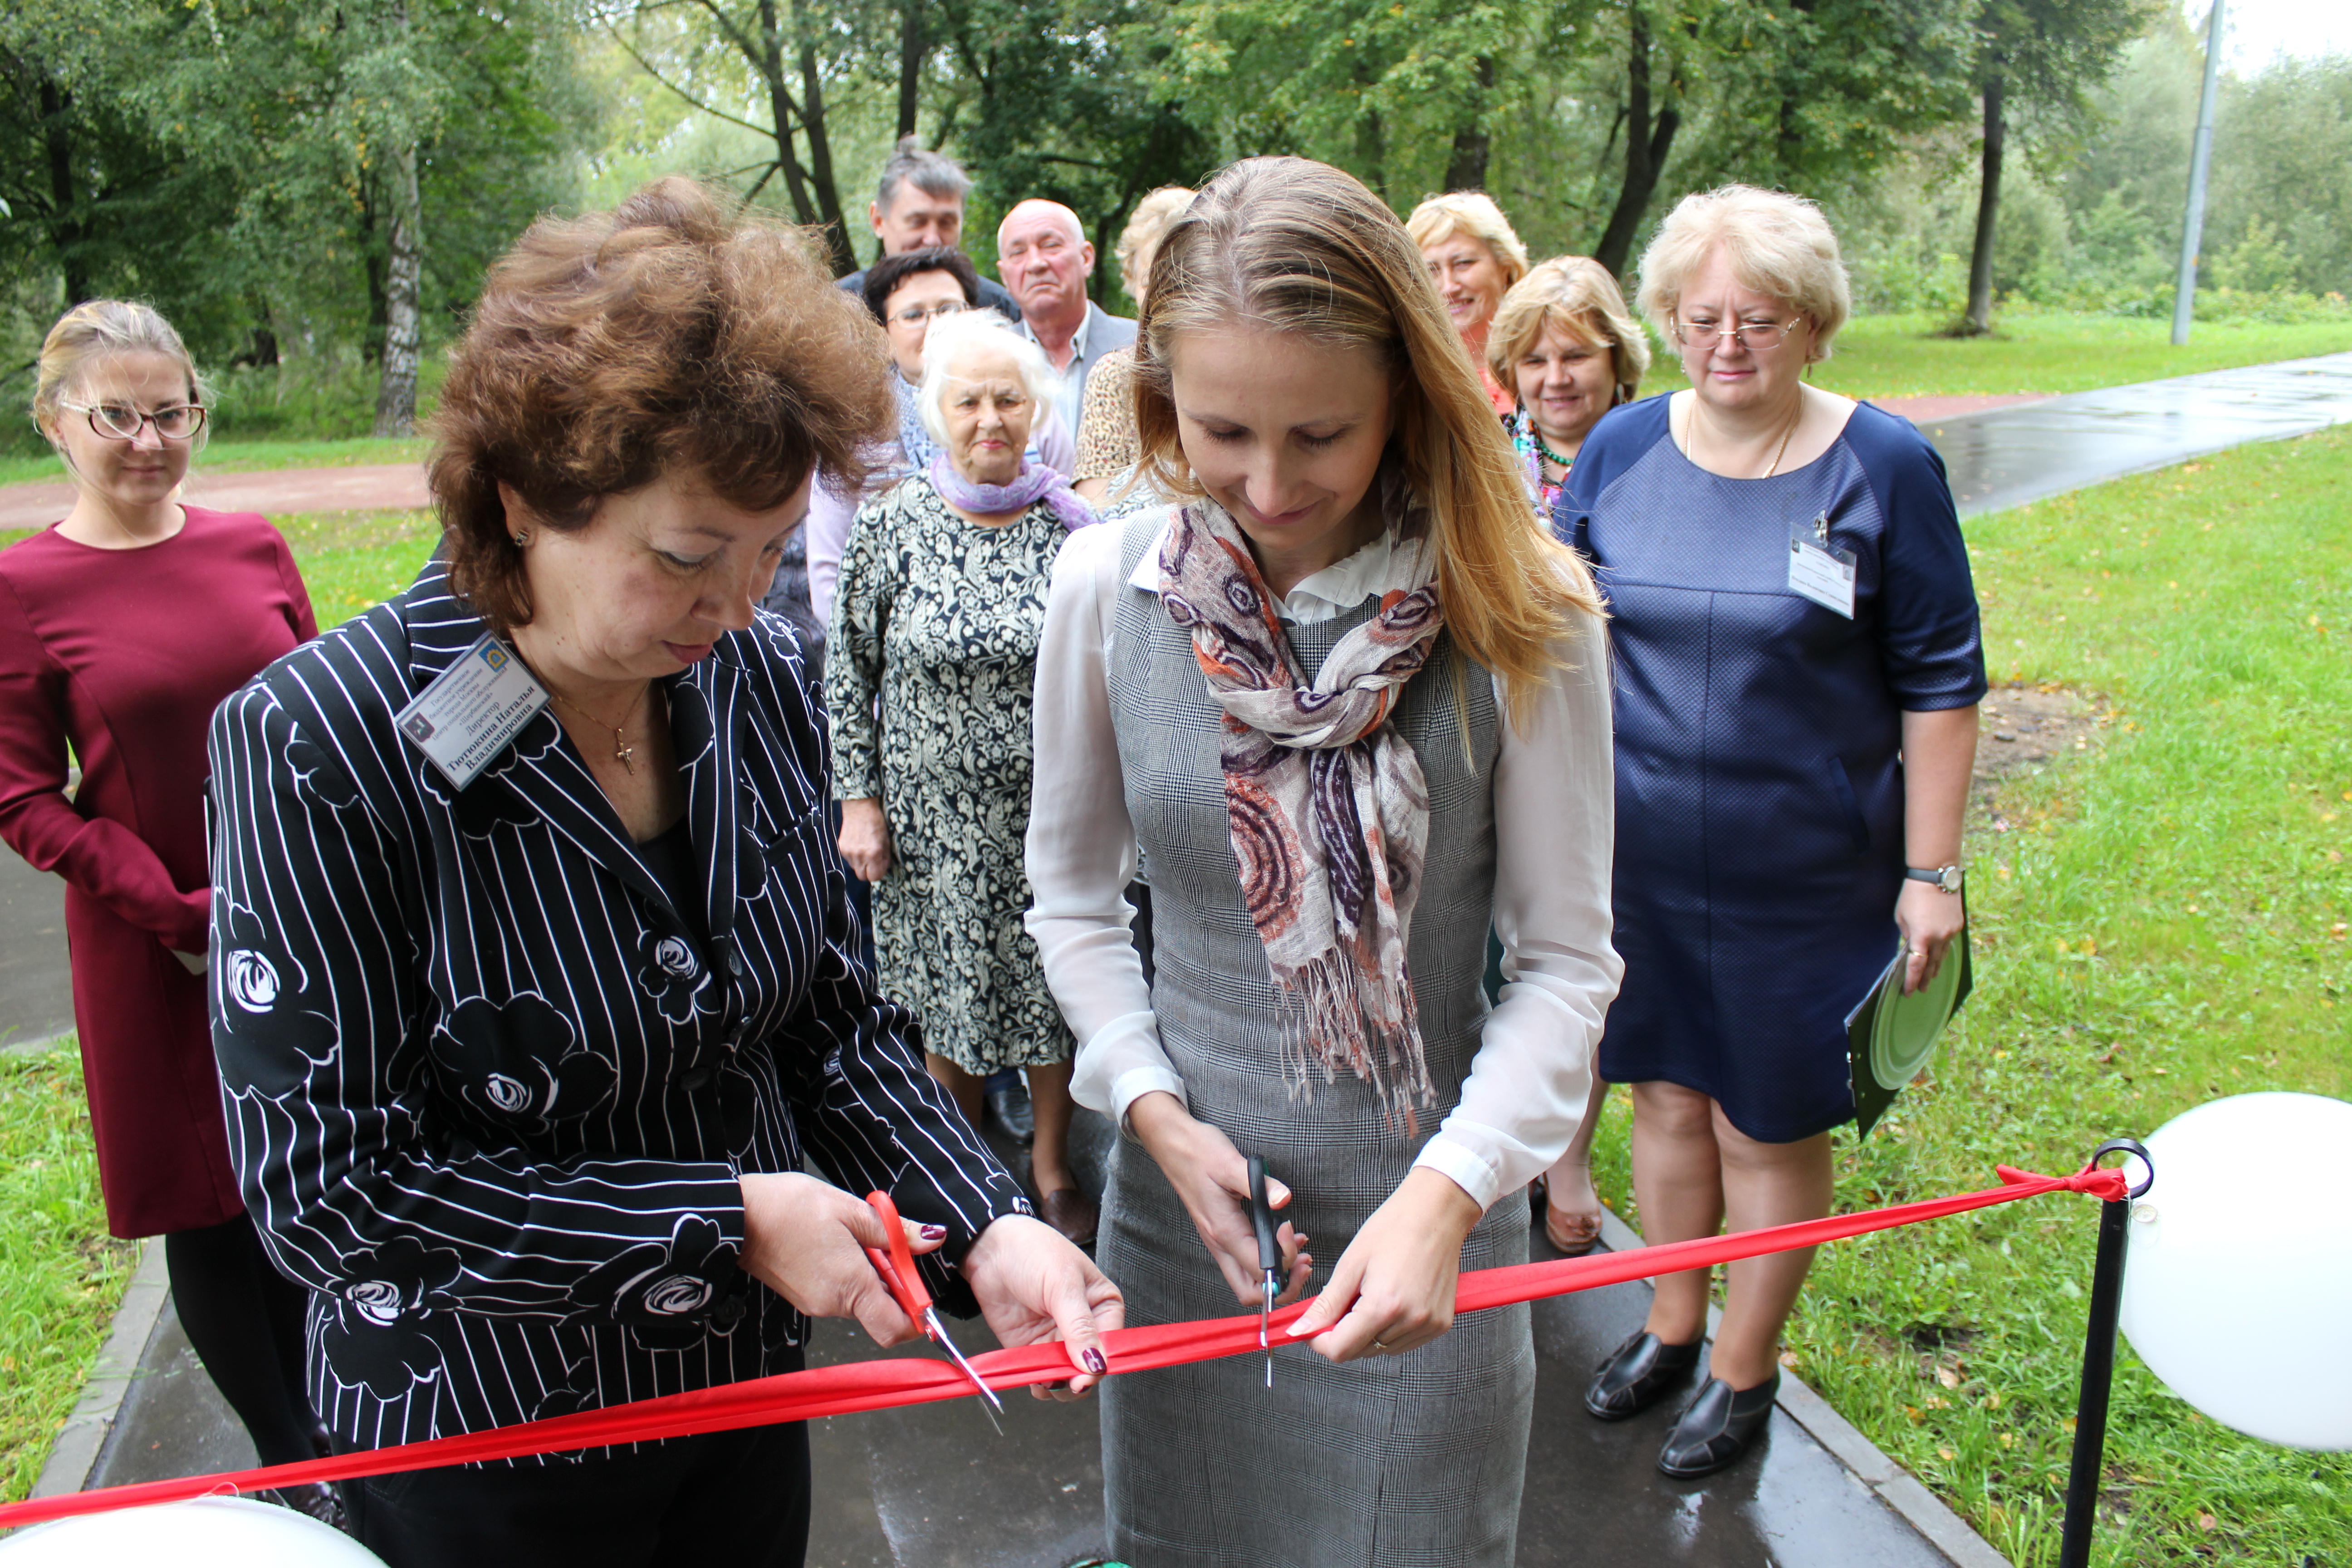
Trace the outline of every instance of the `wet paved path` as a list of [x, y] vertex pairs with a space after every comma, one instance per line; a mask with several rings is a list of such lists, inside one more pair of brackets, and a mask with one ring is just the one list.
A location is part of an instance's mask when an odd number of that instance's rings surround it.
[[2103, 389], [1946, 417], [1914, 416], [1944, 458], [1961, 515], [1994, 510], [2248, 443], [2299, 436], [2352, 420], [2352, 353]]

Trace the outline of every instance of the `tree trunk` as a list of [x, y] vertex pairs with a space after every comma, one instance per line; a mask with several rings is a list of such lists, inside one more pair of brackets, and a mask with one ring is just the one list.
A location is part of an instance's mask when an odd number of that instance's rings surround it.
[[1592, 257], [1621, 279], [1681, 121], [1671, 60], [1664, 101], [1652, 116], [1652, 43], [1645, 16], [1637, 9], [1631, 11], [1625, 161], [1620, 195]]
[[385, 285], [386, 322], [373, 434], [380, 438], [410, 435], [415, 424], [419, 353], [420, 291], [423, 238], [416, 149], [413, 142], [402, 143], [390, 161], [391, 216]]
[[1479, 95], [1454, 134], [1445, 186], [1448, 191], [1483, 190], [1486, 185], [1491, 142], [1484, 123], [1488, 96], [1495, 84], [1496, 68], [1493, 57], [1482, 56], [1475, 60]]
[[797, 115], [784, 77], [782, 38], [774, 0], [761, 0], [758, 9], [761, 26], [759, 57], [750, 61], [767, 87], [777, 153], [775, 168], [783, 174], [795, 220], [803, 225], [814, 225], [818, 216], [810, 200], [805, 174], [795, 154], [792, 138]]
[[803, 117], [809, 145], [809, 173], [835, 276], [843, 277], [857, 269], [858, 264], [850, 244], [833, 165], [817, 55], [814, 43], [803, 37], [800, 51]]
[[1813, 54], [1808, 24], [1817, 0], [1791, 0], [1790, 10], [1797, 17], [1807, 19], [1798, 25], [1806, 30], [1801, 41], [1786, 51], [1792, 67], [1784, 73], [1784, 91], [1780, 102], [1776, 130], [1776, 164], [1785, 188], [1798, 189], [1799, 165], [1804, 152], [1805, 134], [1801, 114], [1804, 94], [1801, 82], [1795, 79], [1794, 61], [1799, 58], [1810, 59]]
[[44, 71], [39, 89], [43, 134], [48, 168], [52, 212], [51, 235], [64, 280], [68, 306], [93, 298], [94, 291], [82, 249], [87, 231], [79, 213], [70, 140], [66, 121], [72, 99]]
[[897, 135], [900, 140], [915, 133], [917, 127], [918, 95], [925, 50], [922, 16], [922, 0], [902, 0], [901, 51], [898, 106]]
[[2005, 135], [2003, 107], [2004, 79], [1997, 71], [1987, 78], [1983, 90], [1983, 129], [1980, 193], [1971, 256], [1969, 300], [1963, 331], [1971, 336], [1990, 331], [1993, 257]]

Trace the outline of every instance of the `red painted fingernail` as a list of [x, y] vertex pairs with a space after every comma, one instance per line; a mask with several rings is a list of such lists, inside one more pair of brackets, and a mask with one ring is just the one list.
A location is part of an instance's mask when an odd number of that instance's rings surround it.
[[927, 1241], [945, 1241], [948, 1233], [945, 1226], [935, 1225], [926, 1225], [920, 1227], [921, 1238]]
[[1098, 1376], [1108, 1374], [1108, 1363], [1100, 1349], [1089, 1347], [1082, 1352], [1080, 1360], [1089, 1372]]

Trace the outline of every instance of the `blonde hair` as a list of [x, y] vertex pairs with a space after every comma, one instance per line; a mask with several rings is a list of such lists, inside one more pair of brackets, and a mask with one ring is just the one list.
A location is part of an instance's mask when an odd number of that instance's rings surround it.
[[1135, 207], [1118, 238], [1114, 252], [1120, 272], [1122, 289], [1139, 308], [1147, 287], [1153, 251], [1195, 194], [1190, 187], [1164, 186], [1149, 193]]
[[1832, 341], [1852, 313], [1851, 289], [1834, 232], [1815, 202], [1793, 195], [1736, 184], [1685, 196], [1673, 210], [1640, 258], [1637, 306], [1669, 340], [1682, 293], [1689, 279], [1720, 250], [1741, 286], [1780, 300], [1812, 321], [1815, 332], [1810, 363], [1830, 358]]
[[1454, 192], [1428, 196], [1415, 207], [1404, 225], [1415, 248], [1424, 251], [1458, 233], [1486, 245], [1503, 270], [1507, 289], [1519, 280], [1529, 269], [1527, 249], [1496, 203], [1483, 192]]
[[1253, 328], [1297, 335], [1324, 345], [1372, 350], [1390, 368], [1395, 420], [1391, 447], [1413, 491], [1425, 503], [1444, 620], [1459, 649], [1506, 682], [1513, 720], [1526, 721], [1538, 689], [1558, 666], [1550, 646], [1567, 637], [1575, 613], [1601, 614], [1600, 599], [1585, 565], [1536, 521], [1508, 444], [1413, 244], [1391, 212], [1354, 178], [1325, 164], [1295, 158], [1254, 158], [1232, 164], [1210, 180], [1163, 240], [1154, 260], [1136, 346], [1134, 395], [1141, 463], [1160, 489], [1184, 498], [1203, 493], [1182, 454], [1169, 369], [1173, 341], [1185, 334]]
[[[83, 301], [66, 311], [48, 331], [38, 355], [31, 414], [46, 439], [50, 437], [71, 471], [71, 459], [49, 434], [61, 414], [63, 401], [95, 362], [131, 353], [152, 353], [175, 361], [185, 376], [190, 404], [204, 405], [209, 393], [179, 334], [157, 310], [140, 301], [104, 299]], [[200, 434], [194, 449], [201, 449], [204, 437]]]
[[1613, 279], [1603, 266], [1590, 258], [1562, 255], [1539, 262], [1503, 297], [1491, 324], [1486, 347], [1487, 363], [1500, 385], [1514, 388], [1516, 363], [1534, 349], [1548, 326], [1557, 326], [1582, 342], [1610, 350], [1618, 405], [1633, 400], [1651, 360], [1648, 339], [1627, 308]]
[[949, 372], [960, 353], [973, 347], [996, 349], [1012, 356], [1019, 381], [1032, 403], [1032, 440], [1041, 432], [1044, 420], [1054, 406], [1058, 383], [1042, 349], [997, 311], [969, 310], [933, 319], [926, 335], [923, 351], [923, 377], [917, 397], [918, 412], [927, 432], [944, 447], [950, 442], [944, 410], [951, 380]]

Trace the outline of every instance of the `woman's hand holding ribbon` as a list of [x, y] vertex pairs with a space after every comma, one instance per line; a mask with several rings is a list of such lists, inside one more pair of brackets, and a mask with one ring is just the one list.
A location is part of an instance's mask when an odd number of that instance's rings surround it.
[[1064, 1343], [1075, 1373], [1066, 1383], [1032, 1385], [1033, 1396], [1067, 1402], [1080, 1398], [1108, 1373], [1102, 1335], [1124, 1327], [1124, 1304], [1119, 1290], [1087, 1256], [1049, 1226], [1035, 1219], [1018, 1215], [997, 1219], [984, 1229], [961, 1266], [988, 1323], [1003, 1345], [1012, 1348], [1056, 1339]]
[[1427, 1167], [1416, 1167], [1356, 1233], [1317, 1300], [1287, 1331], [1295, 1338], [1309, 1340], [1317, 1352], [1338, 1363], [1370, 1354], [1393, 1354], [1425, 1344], [1451, 1330], [1463, 1244], [1482, 1215], [1478, 1205], [1452, 1180]]

